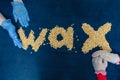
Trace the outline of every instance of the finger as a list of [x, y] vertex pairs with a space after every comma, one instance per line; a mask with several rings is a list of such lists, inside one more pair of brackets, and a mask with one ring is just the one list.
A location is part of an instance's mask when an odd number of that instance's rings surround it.
[[22, 43], [18, 40], [20, 39], [15, 39], [15, 43], [17, 47], [18, 45], [18, 48], [22, 48]]
[[11, 30], [9, 33], [10, 37], [14, 40], [17, 35], [15, 31]]
[[27, 17], [26, 15], [28, 21], [30, 21], [29, 15], [27, 13]]
[[28, 21], [26, 16], [23, 17], [24, 25], [26, 28], [28, 25]]
[[27, 26], [26, 16], [23, 16], [22, 19], [22, 21], [24, 25], [24, 27], [28, 27]]
[[17, 16], [14, 14], [13, 14], [15, 22], [17, 22]]
[[24, 27], [24, 23], [21, 16], [19, 19], [20, 24]]
[[92, 55], [92, 57], [97, 57], [104, 54], [107, 54], [109, 52], [102, 50], [101, 50], [94, 52]]
[[101, 55], [101, 53], [96, 52], [92, 54], [92, 57], [97, 57]]
[[22, 16], [21, 18], [24, 25], [24, 27], [26, 27], [26, 23], [25, 16]]
[[18, 48], [22, 48], [22, 47], [21, 43], [17, 42], [16, 45], [17, 43]]
[[107, 61], [110, 61], [111, 59], [112, 58], [108, 55], [101, 55], [101, 58]]
[[17, 46], [16, 42], [13, 40], [15, 46]]
[[19, 48], [22, 48], [22, 43], [19, 42], [18, 45]]
[[22, 48], [22, 44], [21, 43], [17, 37], [15, 37], [16, 34], [13, 35], [15, 36], [11, 36], [13, 40], [15, 46], [19, 46], [17, 47]]
[[27, 27], [29, 25], [28, 22], [27, 16], [24, 17], [26, 18], [24, 18], [26, 26], [24, 27]]

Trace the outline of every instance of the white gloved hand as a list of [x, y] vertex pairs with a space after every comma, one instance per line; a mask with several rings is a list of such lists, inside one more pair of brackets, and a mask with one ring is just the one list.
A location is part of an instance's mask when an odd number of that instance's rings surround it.
[[92, 59], [92, 63], [96, 74], [100, 73], [104, 75], [106, 75], [106, 69], [108, 65], [107, 61], [106, 61], [100, 57], [93, 57]]
[[6, 19], [2, 14], [1, 12], [0, 14], [0, 27], [2, 23], [2, 22], [6, 20]]
[[109, 62], [113, 63], [114, 64], [119, 64], [120, 58], [118, 55], [118, 54], [109, 53], [109, 52], [102, 50], [101, 50], [94, 52], [92, 55], [92, 57], [98, 57], [98, 56]]

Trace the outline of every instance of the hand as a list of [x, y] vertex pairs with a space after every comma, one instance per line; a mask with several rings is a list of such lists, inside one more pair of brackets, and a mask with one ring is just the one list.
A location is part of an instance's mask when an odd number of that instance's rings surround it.
[[92, 55], [92, 57], [98, 57], [99, 56], [105, 60], [114, 64], [118, 64], [120, 60], [119, 56], [118, 55], [118, 54], [109, 53], [109, 52], [102, 50], [101, 50], [94, 52]]
[[10, 19], [3, 21], [1, 25], [4, 29], [8, 31], [9, 35], [12, 39], [14, 43], [14, 45], [20, 47], [18, 48], [22, 48], [22, 45], [18, 38], [15, 30], [15, 26], [12, 24]]
[[108, 65], [107, 61], [106, 61], [103, 59], [99, 57], [93, 57], [92, 59], [92, 63], [96, 74], [101, 73], [105, 75], [106, 75], [106, 69]]
[[0, 15], [0, 26], [5, 19], [6, 21], [6, 19], [2, 14], [1, 12]]
[[14, 1], [16, 2], [11, 2], [11, 3], [13, 7], [13, 15], [16, 23], [18, 19], [20, 23], [23, 27], [25, 27], [29, 26], [29, 24], [28, 22], [30, 21], [27, 10], [25, 7], [23, 2], [22, 2]]

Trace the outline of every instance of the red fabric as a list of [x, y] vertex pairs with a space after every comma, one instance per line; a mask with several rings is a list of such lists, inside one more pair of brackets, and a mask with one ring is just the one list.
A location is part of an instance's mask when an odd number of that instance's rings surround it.
[[120, 64], [120, 60], [119, 63], [117, 64]]
[[[120, 65], [120, 59], [119, 60], [119, 61], [115, 64]], [[120, 54], [119, 57], [120, 58]]]
[[97, 74], [96, 75], [98, 79], [99, 80], [107, 80], [107, 79], [106, 75], [101, 74], [101, 73]]
[[[120, 60], [119, 63], [117, 64], [120, 64]], [[120, 59], [120, 54], [119, 57]]]

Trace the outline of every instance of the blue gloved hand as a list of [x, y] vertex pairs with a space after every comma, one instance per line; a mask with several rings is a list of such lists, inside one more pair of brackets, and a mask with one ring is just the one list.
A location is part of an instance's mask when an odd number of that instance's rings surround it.
[[15, 26], [12, 24], [10, 19], [6, 19], [8, 20], [3, 21], [1, 25], [4, 29], [8, 31], [9, 35], [12, 39], [14, 43], [14, 45], [20, 47], [18, 48], [22, 48], [22, 45], [18, 38], [15, 30]]
[[29, 26], [29, 24], [28, 22], [30, 21], [27, 10], [25, 7], [23, 2], [19, 2], [15, 1], [17, 2], [11, 2], [11, 3], [13, 7], [13, 15], [16, 23], [18, 19], [20, 23], [23, 27], [25, 27]]

